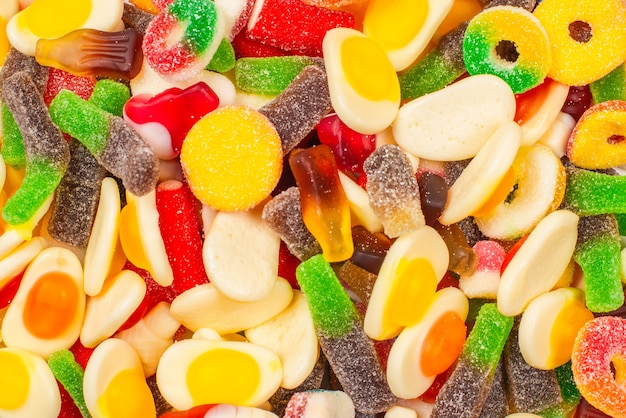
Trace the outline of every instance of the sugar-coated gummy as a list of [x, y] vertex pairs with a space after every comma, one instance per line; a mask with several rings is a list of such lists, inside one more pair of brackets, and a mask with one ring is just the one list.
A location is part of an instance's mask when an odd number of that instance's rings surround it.
[[532, 367], [526, 362], [521, 353], [518, 338], [519, 321], [516, 321], [510, 334], [503, 353], [504, 367], [505, 367], [509, 400], [513, 406], [514, 410], [532, 413], [536, 413], [557, 405], [562, 402], [561, 391], [554, 370], [543, 370]]
[[565, 164], [567, 176], [567, 181], [564, 198], [562, 204], [562, 209], [568, 209], [581, 216], [586, 216], [613, 213], [626, 213], [626, 177], [613, 175], [579, 168], [569, 164]]
[[619, 308], [624, 302], [624, 295], [621, 278], [621, 247], [618, 226], [614, 216], [610, 214], [580, 217], [578, 225], [578, 238], [573, 258], [582, 268], [585, 287], [585, 301], [587, 308], [593, 312], [608, 312]]
[[343, 389], [353, 401], [357, 411], [368, 413], [383, 412], [396, 402], [396, 398], [391, 392], [372, 343], [363, 330], [359, 314], [350, 298], [338, 280], [330, 264], [324, 260], [323, 255], [317, 255], [297, 266], [296, 277], [308, 303], [322, 350]]
[[392, 238], [411, 231], [426, 224], [421, 208], [421, 202], [418, 184], [410, 162], [400, 147], [389, 144], [378, 148], [364, 161], [363, 168], [367, 176], [366, 188], [373, 211], [383, 224], [385, 234]]
[[503, 370], [503, 364], [501, 359], [498, 363], [491, 388], [484, 404], [483, 404], [479, 418], [483, 418], [504, 417], [510, 413], [509, 400], [507, 395], [505, 378]]
[[122, 20], [126, 27], [132, 27], [138, 30], [142, 35], [145, 34], [146, 29], [151, 20], [154, 18], [154, 15], [139, 8], [132, 4], [125, 2], [123, 11]]
[[621, 64], [605, 76], [589, 84], [590, 91], [595, 104], [613, 100], [626, 100], [626, 80], [625, 65]]
[[71, 397], [83, 417], [89, 417], [90, 414], [85, 403], [83, 392], [83, 388], [84, 370], [76, 361], [72, 352], [68, 350], [61, 350], [52, 354], [48, 359], [48, 364], [55, 378], [60, 382]]
[[283, 154], [287, 155], [291, 150], [297, 146], [332, 108], [326, 74], [323, 69], [315, 65], [307, 65], [280, 94], [269, 103], [260, 108], [259, 112], [264, 115], [273, 123], [281, 139]]
[[231, 70], [235, 67], [236, 62], [236, 58], [234, 49], [231, 43], [225, 38], [223, 38], [220, 43], [211, 60], [205, 69], [221, 73], [225, 73]]
[[279, 235], [291, 253], [301, 260], [306, 260], [317, 254], [320, 254], [322, 250], [320, 245], [312, 234], [306, 227], [302, 218], [302, 214], [300, 200], [300, 192], [297, 187], [292, 186], [273, 197], [263, 208], [262, 216], [264, 221]]
[[499, 312], [495, 303], [485, 303], [480, 308], [474, 325], [467, 338], [460, 355], [449, 378], [443, 386], [437, 396], [431, 417], [435, 418], [452, 417], [478, 417], [483, 406], [489, 394], [495, 374], [496, 368], [513, 325], [513, 318], [504, 316]]

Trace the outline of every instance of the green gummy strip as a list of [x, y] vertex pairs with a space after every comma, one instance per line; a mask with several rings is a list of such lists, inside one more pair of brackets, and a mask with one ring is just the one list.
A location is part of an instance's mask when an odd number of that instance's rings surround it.
[[223, 73], [227, 72], [231, 70], [235, 67], [236, 58], [234, 49], [231, 43], [225, 38], [223, 38], [218, 47], [209, 64], [206, 69], [212, 71]]
[[568, 362], [554, 369], [561, 390], [561, 394], [563, 401], [558, 405], [537, 413], [537, 415], [546, 418], [563, 418], [570, 417], [571, 413], [580, 401], [581, 395], [576, 385], [571, 367], [571, 362]]
[[52, 120], [63, 132], [67, 133], [78, 140], [89, 149], [94, 156], [100, 156], [105, 149], [109, 133], [111, 115], [97, 106], [84, 100], [69, 90], [62, 90], [52, 101], [49, 109]]
[[80, 365], [75, 360], [74, 356], [70, 350], [61, 350], [52, 354], [48, 360], [48, 364], [54, 376], [64, 387], [80, 411], [82, 416], [86, 418], [91, 416], [88, 410], [84, 399], [83, 390], [84, 371]]
[[1, 154], [6, 164], [19, 168], [26, 166], [26, 158], [23, 138], [13, 116], [5, 102], [1, 104], [2, 132], [2, 139]]
[[479, 368], [489, 368], [495, 371], [497, 365], [514, 322], [514, 318], [505, 316], [499, 312], [495, 303], [486, 303], [480, 309], [474, 325], [467, 338], [462, 350], [461, 356], [470, 363]]
[[306, 66], [316, 64], [316, 62], [313, 58], [304, 56], [282, 56], [280, 57], [250, 57], [238, 59], [235, 65], [235, 84], [241, 90], [250, 93], [262, 95], [278, 95], [285, 89]]
[[624, 295], [621, 280], [621, 248], [619, 238], [606, 233], [588, 239], [584, 242], [577, 244], [573, 258], [582, 269], [585, 286], [585, 297], [587, 308], [593, 312], [608, 312], [618, 308], [624, 303]]
[[21, 225], [31, 220], [47, 199], [53, 194], [60, 182], [64, 174], [63, 170], [53, 167], [54, 163], [43, 160], [38, 161], [37, 160], [28, 162], [26, 174], [20, 186], [17, 190], [5, 204], [2, 209], [2, 216], [6, 222], [12, 225]]
[[184, 36], [184, 40], [188, 43], [192, 53], [202, 55], [209, 47], [214, 40], [218, 16], [217, 9], [213, 1], [209, 0], [176, 0], [168, 6], [166, 10], [183, 23], [186, 27]]
[[626, 213], [619, 213], [614, 215], [618, 223], [619, 233], [619, 235], [624, 236], [626, 236]]
[[593, 103], [599, 103], [611, 100], [626, 100], [626, 77], [624, 64], [622, 64], [605, 76], [593, 82], [589, 85], [593, 100]]
[[563, 204], [565, 209], [571, 210], [580, 216], [586, 216], [613, 213], [626, 213], [626, 176], [610, 175], [583, 169], [568, 169], [568, 175]]
[[466, 72], [465, 67], [457, 67], [448, 61], [440, 49], [436, 48], [428, 53], [419, 61], [413, 66], [405, 72], [399, 75], [399, 80], [401, 91], [401, 96], [403, 100], [407, 100], [414, 99], [439, 90], [450, 84], [459, 77]]
[[108, 79], [102, 79], [97, 82], [89, 99], [90, 103], [116, 116], [122, 117], [124, 104], [130, 99], [130, 89], [125, 85], [116, 81]]
[[339, 281], [331, 265], [319, 254], [301, 263], [296, 270], [296, 278], [307, 301], [315, 326], [319, 333], [326, 337], [337, 338], [345, 336], [349, 333], [358, 317], [356, 309], [351, 299]]

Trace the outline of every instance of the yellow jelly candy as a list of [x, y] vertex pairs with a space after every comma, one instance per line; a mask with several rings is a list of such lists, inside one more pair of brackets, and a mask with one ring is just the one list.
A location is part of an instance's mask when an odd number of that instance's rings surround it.
[[203, 203], [218, 210], [229, 211], [244, 211], [252, 208], [268, 197], [278, 182], [282, 171], [283, 156], [280, 138], [275, 128], [267, 118], [253, 109], [238, 105], [222, 107], [210, 113], [197, 122], [189, 132], [183, 144], [180, 156], [182, 167], [194, 195]]

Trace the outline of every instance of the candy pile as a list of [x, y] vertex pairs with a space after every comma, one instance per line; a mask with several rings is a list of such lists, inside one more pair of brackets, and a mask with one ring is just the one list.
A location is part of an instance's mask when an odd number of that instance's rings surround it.
[[620, 0], [111, 0], [2, 0], [0, 7], [0, 416], [29, 418], [326, 417], [626, 417], [626, 314], [624, 307], [626, 212], [626, 47], [626, 5]]

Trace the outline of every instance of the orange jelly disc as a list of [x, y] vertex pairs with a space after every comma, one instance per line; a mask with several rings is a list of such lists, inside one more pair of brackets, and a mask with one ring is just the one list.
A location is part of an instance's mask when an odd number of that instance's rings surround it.
[[461, 351], [466, 338], [466, 326], [464, 321], [455, 311], [448, 311], [435, 321], [424, 340], [424, 344], [421, 354], [421, 366], [424, 374], [433, 376], [441, 373], [448, 369], [456, 359]]

